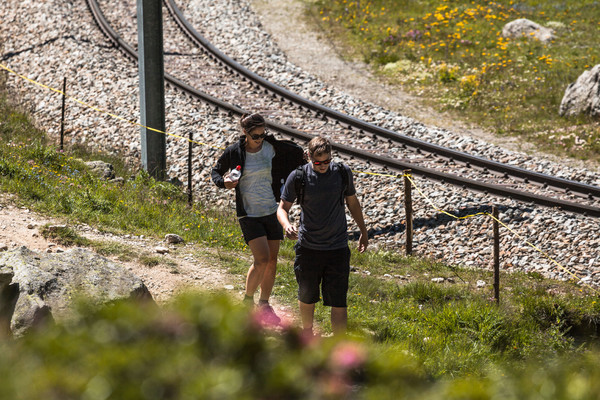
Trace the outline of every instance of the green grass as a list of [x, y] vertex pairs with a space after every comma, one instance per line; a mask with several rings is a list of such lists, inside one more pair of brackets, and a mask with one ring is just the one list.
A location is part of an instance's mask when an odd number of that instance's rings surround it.
[[41, 227], [40, 232], [43, 237], [56, 243], [57, 244], [67, 246], [75, 246], [82, 247], [91, 246], [93, 242], [86, 238], [80, 235], [71, 228], [65, 225], [48, 225], [48, 224]]
[[[229, 210], [223, 211], [205, 208], [202, 204], [196, 203], [190, 208], [187, 204], [185, 194], [178, 188], [168, 183], [155, 181], [143, 171], [136, 172], [134, 179], [128, 179], [122, 184], [105, 181], [88, 172], [82, 161], [65, 152], [58, 151], [55, 147], [48, 145], [43, 133], [35, 130], [24, 115], [8, 107], [3, 98], [0, 104], [0, 115], [6, 116], [0, 127], [0, 191], [18, 194], [19, 200], [36, 211], [98, 226], [106, 230], [125, 233], [152, 236], [163, 236], [168, 233], [177, 233], [186, 240], [219, 245], [226, 248], [243, 250], [246, 246], [235, 223], [235, 218]], [[105, 158], [101, 155], [87, 152], [85, 160]]]
[[127, 262], [138, 258], [138, 253], [129, 246], [121, 243], [109, 241], [92, 241], [91, 245], [94, 250], [99, 254], [105, 256], [115, 256], [121, 261]]
[[148, 267], [154, 267], [160, 265], [165, 265], [171, 267], [173, 273], [177, 273], [177, 263], [174, 261], [163, 256], [153, 254], [146, 251], [141, 252], [136, 250], [131, 246], [117, 242], [90, 240], [80, 235], [73, 229], [67, 226], [55, 226], [45, 225], [41, 227], [40, 232], [44, 238], [51, 240], [57, 244], [70, 247], [74, 246], [81, 247], [90, 247], [99, 254], [105, 256], [116, 256], [118, 260], [125, 262], [136, 260]]
[[[464, 270], [414, 257], [409, 258], [382, 251], [359, 254], [354, 252], [351, 264], [360, 270], [351, 275], [348, 301], [349, 309], [349, 329], [352, 336], [370, 338], [384, 348], [390, 346], [401, 348], [417, 360], [427, 374], [438, 378], [453, 377], [478, 376], [498, 365], [510, 365], [516, 368], [535, 362], [546, 362], [563, 357], [576, 357], [593, 351], [598, 343], [598, 326], [600, 315], [600, 306], [597, 295], [570, 282], [558, 282], [540, 278], [538, 274], [515, 273], [501, 275], [501, 303], [496, 305], [492, 286], [493, 276], [491, 272], [479, 269]], [[293, 305], [297, 288], [293, 273], [292, 260], [280, 260], [274, 294]], [[326, 331], [330, 330], [328, 308], [318, 305], [316, 311], [316, 320]], [[476, 283], [479, 279], [489, 283], [483, 288], [477, 288]], [[433, 283], [431, 278], [444, 277], [445, 283]], [[405, 276], [402, 278], [384, 278], [384, 274]]]
[[[308, 3], [310, 12], [318, 23], [342, 48], [347, 57], [366, 61], [384, 79], [420, 96], [440, 110], [445, 110], [467, 121], [478, 124], [500, 135], [515, 135], [535, 144], [542, 150], [573, 157], [598, 160], [600, 152], [600, 123], [585, 116], [566, 118], [559, 116], [558, 111], [566, 87], [585, 71], [600, 63], [600, 48], [594, 44], [600, 30], [600, 9], [593, 0], [566, 0], [507, 2], [455, 0], [366, 0], [362, 1], [340, 0], [328, 1], [316, 0]], [[547, 44], [528, 38], [506, 39], [501, 34], [504, 24], [519, 18], [526, 18], [555, 30], [555, 40]]]

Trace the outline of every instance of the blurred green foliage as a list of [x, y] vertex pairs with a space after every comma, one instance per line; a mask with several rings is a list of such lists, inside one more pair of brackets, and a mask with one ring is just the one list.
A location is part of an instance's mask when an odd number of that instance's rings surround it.
[[[553, 363], [527, 363], [517, 368], [499, 363], [477, 373], [452, 379], [427, 375], [424, 367], [410, 351], [397, 345], [383, 345], [355, 338], [306, 340], [296, 328], [288, 326], [274, 330], [261, 327], [254, 314], [224, 294], [205, 295], [188, 293], [173, 299], [170, 303], [160, 307], [151, 302], [120, 301], [98, 308], [80, 300], [70, 320], [39, 327], [19, 339], [0, 338], [0, 399], [121, 399], [434, 399], [596, 399], [600, 393], [600, 371], [597, 367], [600, 358], [597, 353], [576, 357], [557, 358]], [[474, 328], [473, 335], [485, 335], [487, 331]], [[479, 313], [481, 324], [486, 325], [486, 314]], [[462, 355], [454, 354], [458, 362]]]

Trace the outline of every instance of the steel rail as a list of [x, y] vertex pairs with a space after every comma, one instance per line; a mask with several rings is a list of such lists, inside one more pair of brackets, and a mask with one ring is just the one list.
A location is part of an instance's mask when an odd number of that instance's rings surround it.
[[[600, 208], [591, 206], [529, 193], [503, 187], [499, 185], [483, 183], [412, 164], [381, 156], [337, 143], [332, 143], [332, 147], [340, 153], [386, 167], [399, 172], [409, 170], [415, 175], [421, 176], [459, 187], [502, 197], [540, 205], [548, 207], [556, 207], [563, 210], [595, 217], [600, 217]], [[186, 93], [230, 114], [240, 115], [245, 112], [244, 110], [200, 91], [165, 72], [165, 80], [170, 84]], [[114, 31], [102, 13], [96, 0], [86, 0], [96, 22], [102, 31], [117, 48], [122, 50], [131, 59], [137, 61], [137, 53], [134, 48], [122, 40], [118, 33]], [[271, 121], [267, 121], [268, 126], [286, 136], [306, 142], [314, 136], [308, 134]]]
[[300, 96], [265, 79], [249, 70], [219, 50], [195, 30], [193, 26], [189, 23], [173, 0], [164, 0], [166, 6], [176, 22], [193, 42], [205, 49], [211, 57], [226, 66], [245, 79], [249, 80], [280, 97], [316, 113], [354, 128], [430, 153], [439, 155], [447, 159], [457, 161], [469, 166], [474, 166], [517, 178], [529, 182], [534, 182], [560, 189], [565, 189], [588, 196], [589, 198], [600, 197], [600, 187], [536, 172], [490, 160], [430, 143], [380, 127], [329, 108]]

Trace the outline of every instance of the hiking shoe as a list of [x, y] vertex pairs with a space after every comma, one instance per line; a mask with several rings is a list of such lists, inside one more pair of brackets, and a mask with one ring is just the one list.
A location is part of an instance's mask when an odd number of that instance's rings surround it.
[[259, 317], [260, 322], [265, 325], [270, 325], [275, 326], [280, 324], [281, 320], [275, 313], [272, 307], [268, 303], [263, 305], [259, 305], [258, 309]]
[[253, 310], [255, 306], [254, 299], [251, 297], [245, 296], [243, 300], [243, 304], [250, 310]]

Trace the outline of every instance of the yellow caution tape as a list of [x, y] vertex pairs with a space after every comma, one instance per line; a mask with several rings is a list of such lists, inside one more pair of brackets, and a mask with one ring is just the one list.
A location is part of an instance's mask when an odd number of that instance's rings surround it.
[[600, 292], [596, 291], [593, 287], [582, 281], [581, 278], [569, 270], [552, 258], [552, 257], [522, 236], [520, 235], [501, 221], [492, 215], [493, 214], [485, 213], [490, 217], [495, 220], [509, 231], [515, 235], [515, 236], [523, 241], [532, 248], [537, 251], [544, 256], [554, 264], [580, 282], [584, 285], [588, 287], [597, 294], [600, 294]]
[[60, 94], [71, 100], [72, 100], [86, 107], [96, 111], [110, 116], [114, 118], [136, 126], [138, 126], [152, 131], [188, 141], [189, 142], [204, 146], [223, 150], [224, 148], [193, 140], [185, 137], [149, 127], [104, 110], [76, 98], [67, 95], [62, 91], [36, 81], [18, 73], [6, 66], [0, 63], [0, 67], [8, 72], [13, 74], [33, 84]]
[[411, 176], [407, 174], [406, 176], [421, 195], [429, 202], [432, 207], [438, 211], [458, 220], [461, 220], [474, 217], [481, 215], [485, 215], [488, 216], [499, 223], [518, 238], [545, 257], [558, 267], [589, 288], [596, 294], [600, 294], [600, 293], [590, 285], [582, 281], [581, 278], [572, 272], [555, 260], [548, 254], [527, 240], [527, 239], [520, 235], [497, 218], [487, 212], [481, 212], [461, 217], [445, 211], [436, 206], [432, 200], [427, 196], [423, 192], [415, 183]]
[[362, 174], [374, 176], [388, 177], [395, 178], [399, 178], [405, 176], [403, 175], [391, 174], [387, 174], [371, 172], [356, 170], [352, 170], [352, 172], [358, 174]]

